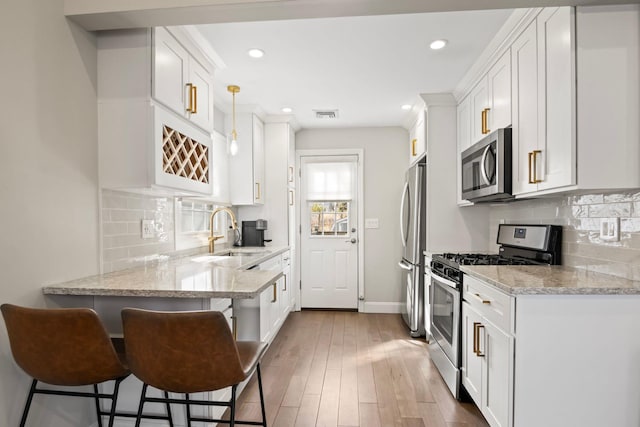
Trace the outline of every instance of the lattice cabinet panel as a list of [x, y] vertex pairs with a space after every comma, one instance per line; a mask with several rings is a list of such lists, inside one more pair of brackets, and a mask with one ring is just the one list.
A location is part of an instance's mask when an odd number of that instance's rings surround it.
[[162, 154], [162, 164], [163, 172], [189, 179], [190, 180], [207, 184], [209, 183], [209, 147], [177, 131], [164, 124], [163, 129]]

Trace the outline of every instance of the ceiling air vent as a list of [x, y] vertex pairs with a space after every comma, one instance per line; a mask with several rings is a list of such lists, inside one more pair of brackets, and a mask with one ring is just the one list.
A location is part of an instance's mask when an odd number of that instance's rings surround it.
[[338, 110], [313, 110], [317, 119], [337, 119], [338, 117]]

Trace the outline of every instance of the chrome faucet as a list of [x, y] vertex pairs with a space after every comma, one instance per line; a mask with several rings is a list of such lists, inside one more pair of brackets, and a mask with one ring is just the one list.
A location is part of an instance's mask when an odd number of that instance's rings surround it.
[[236, 217], [231, 209], [227, 207], [222, 207], [214, 210], [210, 216], [209, 222], [210, 224], [209, 248], [209, 253], [214, 254], [214, 243], [215, 241], [225, 237], [224, 235], [220, 235], [214, 236], [214, 228], [213, 224], [215, 215], [219, 212], [224, 211], [230, 216], [232, 224], [232, 229], [237, 231], [238, 227]]

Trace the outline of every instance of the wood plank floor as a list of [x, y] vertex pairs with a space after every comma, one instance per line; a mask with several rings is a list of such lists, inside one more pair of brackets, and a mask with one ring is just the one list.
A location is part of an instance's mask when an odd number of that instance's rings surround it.
[[[426, 341], [422, 339], [411, 339], [399, 315], [312, 311], [292, 312], [264, 357], [261, 364], [268, 425], [276, 427], [295, 426], [340, 426], [385, 427], [389, 426], [444, 427], [475, 427], [488, 425], [474, 404], [457, 402], [452, 396], [428, 356]], [[260, 420], [260, 407], [257, 383], [255, 375], [238, 399], [237, 419]]]

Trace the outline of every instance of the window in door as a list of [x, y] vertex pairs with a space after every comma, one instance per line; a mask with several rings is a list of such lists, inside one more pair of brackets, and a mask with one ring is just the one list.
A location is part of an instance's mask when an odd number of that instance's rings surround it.
[[350, 203], [346, 201], [325, 201], [323, 202], [308, 202], [308, 213], [310, 216], [310, 234], [313, 236], [343, 236], [347, 234], [349, 229], [349, 207]]

